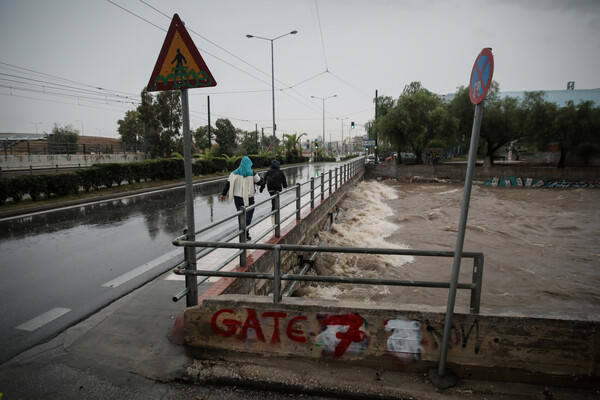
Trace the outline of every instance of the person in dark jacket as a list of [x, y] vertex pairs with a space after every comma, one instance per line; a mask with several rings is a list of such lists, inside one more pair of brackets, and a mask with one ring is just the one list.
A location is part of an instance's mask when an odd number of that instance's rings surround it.
[[[267, 188], [269, 195], [272, 196], [277, 192], [281, 192], [283, 188], [287, 188], [287, 181], [285, 175], [281, 170], [279, 161], [275, 160], [271, 160], [271, 167], [265, 174], [262, 179], [262, 182], [259, 190], [262, 193], [264, 189], [265, 183]], [[275, 199], [271, 199], [273, 212], [275, 209]]]

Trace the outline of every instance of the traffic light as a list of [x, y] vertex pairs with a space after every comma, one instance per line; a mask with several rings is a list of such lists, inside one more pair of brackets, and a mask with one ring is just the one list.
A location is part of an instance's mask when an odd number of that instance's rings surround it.
[[351, 125], [351, 129], [354, 129], [355, 128], [355, 124], [352, 120]]

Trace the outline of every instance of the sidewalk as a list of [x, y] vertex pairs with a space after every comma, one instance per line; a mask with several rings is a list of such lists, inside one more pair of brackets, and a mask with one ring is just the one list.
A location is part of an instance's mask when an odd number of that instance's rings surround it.
[[[185, 310], [185, 298], [175, 304], [170, 298], [184, 288], [183, 277], [167, 273], [115, 302], [46, 343], [26, 351], [0, 367], [0, 391], [3, 400], [22, 399], [277, 399], [289, 398], [320, 399], [327, 397], [371, 399], [488, 399], [492, 400], [525, 399], [598, 399], [600, 394], [596, 392], [507, 383], [460, 380], [457, 386], [441, 391], [433, 386], [426, 375], [377, 370], [328, 362], [278, 357], [262, 357], [197, 350], [174, 344], [169, 340], [176, 318]], [[222, 249], [211, 253], [211, 263], [223, 260], [231, 250]], [[212, 287], [217, 278], [211, 278], [199, 286], [199, 297]], [[270, 218], [252, 229], [253, 238], [270, 226]], [[226, 267], [235, 268], [236, 260]]]

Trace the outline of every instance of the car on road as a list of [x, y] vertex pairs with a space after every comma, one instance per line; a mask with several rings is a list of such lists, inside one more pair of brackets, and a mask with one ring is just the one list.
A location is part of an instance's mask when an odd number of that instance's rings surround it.
[[413, 153], [405, 152], [401, 152], [400, 155], [400, 162], [403, 164], [415, 164], [416, 162], [416, 157]]

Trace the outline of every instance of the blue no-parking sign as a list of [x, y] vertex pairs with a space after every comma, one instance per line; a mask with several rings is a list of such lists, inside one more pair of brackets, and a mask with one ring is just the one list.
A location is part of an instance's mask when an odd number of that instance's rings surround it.
[[474, 104], [479, 104], [485, 97], [491, 84], [494, 68], [494, 62], [492, 53], [490, 48], [484, 48], [478, 56], [474, 64], [471, 75], [469, 89], [470, 100]]

